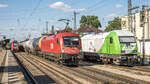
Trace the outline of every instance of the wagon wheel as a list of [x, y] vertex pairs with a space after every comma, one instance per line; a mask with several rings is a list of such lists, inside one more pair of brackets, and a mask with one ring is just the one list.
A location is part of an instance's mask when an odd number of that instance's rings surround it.
[[119, 59], [115, 59], [114, 61], [113, 59], [113, 64], [118, 65], [123, 65], [119, 62], [120, 60]]

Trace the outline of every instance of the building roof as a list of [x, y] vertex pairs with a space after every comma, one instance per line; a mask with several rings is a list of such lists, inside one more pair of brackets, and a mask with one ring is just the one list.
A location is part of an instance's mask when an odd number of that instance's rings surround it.
[[81, 28], [80, 28], [76, 31], [79, 32], [103, 32], [99, 29], [94, 27], [83, 27]]

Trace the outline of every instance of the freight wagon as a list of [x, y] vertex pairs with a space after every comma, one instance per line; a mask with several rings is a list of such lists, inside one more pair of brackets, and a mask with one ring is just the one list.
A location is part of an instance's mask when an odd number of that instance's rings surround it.
[[114, 31], [101, 33], [95, 34], [90, 34], [86, 35], [81, 38], [82, 42], [82, 46], [83, 58], [85, 60], [90, 60], [99, 61], [105, 63], [112, 63], [120, 65], [127, 65], [132, 66], [136, 63], [138, 62], [137, 49], [137, 45], [136, 40], [134, 36], [131, 32], [127, 31], [120, 30], [116, 30]]

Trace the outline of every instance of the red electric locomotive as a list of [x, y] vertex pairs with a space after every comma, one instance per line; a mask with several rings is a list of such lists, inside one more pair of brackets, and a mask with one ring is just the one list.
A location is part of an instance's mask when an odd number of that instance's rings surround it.
[[55, 35], [48, 36], [43, 38], [41, 42], [41, 50], [44, 55], [45, 58], [51, 59], [59, 63], [67, 65], [78, 65], [79, 60], [80, 58], [81, 42], [80, 38], [76, 33], [68, 32], [62, 32], [64, 33], [60, 33]]
[[15, 40], [11, 42], [11, 51], [15, 52], [19, 50], [19, 43]]

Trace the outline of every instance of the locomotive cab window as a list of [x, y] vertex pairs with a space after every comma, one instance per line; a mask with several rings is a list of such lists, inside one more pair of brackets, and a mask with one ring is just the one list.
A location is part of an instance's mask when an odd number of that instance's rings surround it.
[[68, 37], [63, 37], [63, 40], [64, 46], [68, 47], [79, 46], [79, 38], [78, 37], [66, 36]]
[[114, 38], [110, 37], [110, 43], [113, 43], [113, 39]]
[[135, 37], [131, 36], [120, 36], [119, 39], [120, 43], [135, 43], [136, 41]]

